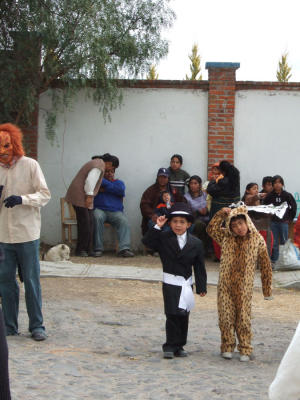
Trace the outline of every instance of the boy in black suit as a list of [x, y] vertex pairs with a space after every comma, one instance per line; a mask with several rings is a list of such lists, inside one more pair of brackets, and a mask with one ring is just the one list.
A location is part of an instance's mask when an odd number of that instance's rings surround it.
[[[166, 317], [166, 342], [163, 346], [164, 358], [183, 357], [188, 356], [183, 347], [187, 340], [189, 312], [194, 306], [194, 297], [192, 289], [192, 265], [194, 270], [196, 289], [196, 293], [202, 296], [206, 296], [206, 283], [207, 279], [204, 261], [202, 241], [187, 232], [193, 221], [193, 217], [191, 211], [186, 203], [176, 203], [171, 207], [170, 212], [167, 217], [163, 216], [158, 217], [156, 225], [147, 232], [142, 241], [148, 247], [159, 253], [163, 267], [163, 288], [164, 306]], [[168, 220], [172, 231], [162, 231], [161, 229]]]

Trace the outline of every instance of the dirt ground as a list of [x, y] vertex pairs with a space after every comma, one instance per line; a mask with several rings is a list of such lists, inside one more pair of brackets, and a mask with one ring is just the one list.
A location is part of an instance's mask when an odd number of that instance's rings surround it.
[[[93, 302], [98, 301], [116, 307], [124, 305], [129, 305], [134, 308], [141, 309], [153, 308], [164, 303], [162, 302], [161, 283], [153, 283], [112, 279], [78, 278], [42, 278], [43, 295], [49, 300], [60, 298], [63, 300], [70, 300], [76, 297], [86, 301]], [[253, 299], [253, 314], [258, 317], [262, 317], [267, 316], [273, 320], [282, 321], [300, 320], [300, 291], [281, 289], [273, 289], [274, 300], [270, 301], [265, 301], [260, 290], [255, 289]], [[216, 310], [216, 304], [217, 290], [215, 286], [209, 286], [207, 295], [202, 300], [196, 295], [197, 308], [209, 310]]]

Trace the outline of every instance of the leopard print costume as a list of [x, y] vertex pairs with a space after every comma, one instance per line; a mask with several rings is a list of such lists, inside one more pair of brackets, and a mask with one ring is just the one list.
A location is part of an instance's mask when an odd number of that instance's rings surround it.
[[[221, 247], [222, 255], [221, 253], [220, 269], [218, 287], [218, 306], [219, 326], [221, 333], [221, 352], [233, 352], [236, 346], [235, 331], [239, 342], [238, 349], [241, 355], [250, 355], [253, 349], [251, 345], [251, 305], [252, 301], [254, 277], [257, 263], [261, 270], [262, 289], [265, 297], [271, 297], [272, 269], [265, 242], [263, 238], [256, 229], [253, 224], [247, 213], [247, 209], [244, 205], [234, 209], [230, 212], [229, 216], [225, 215], [223, 210], [217, 212], [207, 227], [207, 232]], [[247, 235], [243, 237], [236, 236], [229, 228], [231, 218], [240, 214], [245, 215], [247, 224], [249, 229]], [[225, 219], [225, 227], [222, 226]]]

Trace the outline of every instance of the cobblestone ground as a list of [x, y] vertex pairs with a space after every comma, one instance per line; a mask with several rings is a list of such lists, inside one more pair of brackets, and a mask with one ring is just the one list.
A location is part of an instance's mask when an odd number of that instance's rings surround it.
[[237, 356], [231, 361], [222, 359], [219, 354], [219, 330], [217, 324], [216, 301], [216, 288], [210, 286], [206, 298], [197, 298], [196, 307], [191, 314], [189, 340], [186, 349], [189, 353], [189, 357], [182, 359], [166, 360], [162, 359], [161, 346], [164, 340], [164, 318], [162, 304], [161, 287], [159, 283], [150, 283], [104, 279], [42, 278], [45, 323], [49, 337], [47, 341], [38, 343], [29, 338], [26, 329], [28, 321], [22, 297], [20, 315], [20, 337], [8, 337], [10, 356], [10, 374], [13, 400], [108, 399], [185, 399], [208, 399], [267, 400], [267, 389], [273, 378], [280, 360], [291, 339], [300, 316], [300, 292], [276, 290], [274, 301], [264, 301], [261, 292], [254, 291], [253, 322], [255, 358], [248, 363], [241, 363]]

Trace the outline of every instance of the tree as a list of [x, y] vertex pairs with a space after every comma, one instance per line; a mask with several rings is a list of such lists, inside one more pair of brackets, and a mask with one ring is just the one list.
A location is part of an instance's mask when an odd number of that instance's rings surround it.
[[147, 80], [157, 80], [159, 75], [158, 74], [156, 70], [156, 69], [155, 65], [151, 65], [151, 66], [148, 73], [147, 78]]
[[[194, 44], [192, 48], [192, 54], [189, 55], [189, 58], [191, 62], [190, 67], [191, 75], [189, 78], [187, 74], [186, 76], [186, 80], [202, 80], [201, 67], [201, 58], [199, 54], [198, 53], [198, 45], [196, 44]], [[198, 77], [196, 76], [199, 74], [200, 74]]]
[[287, 59], [288, 53], [286, 52], [282, 54], [281, 59], [278, 64], [278, 69], [276, 75], [278, 81], [281, 82], [288, 82], [292, 75], [290, 72], [291, 72], [291, 67], [288, 66]]
[[[29, 123], [32, 113], [35, 109], [39, 96], [46, 91], [52, 92], [52, 110], [45, 110], [48, 114], [47, 122], [49, 130], [55, 122], [56, 111], [64, 105], [68, 105], [73, 97], [80, 89], [93, 86], [93, 91], [88, 92], [105, 116], [113, 109], [121, 103], [121, 93], [116, 80], [126, 78], [135, 78], [140, 74], [148, 70], [151, 61], [158, 60], [167, 54], [168, 48], [167, 41], [161, 38], [162, 29], [170, 27], [175, 17], [174, 13], [168, 6], [168, 0], [1, 0], [0, 5], [0, 103], [0, 121], [7, 121], [25, 125]], [[59, 95], [52, 89], [54, 84], [64, 89]]]

